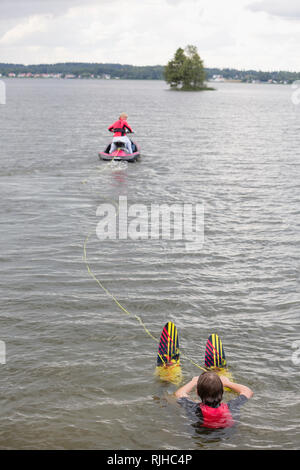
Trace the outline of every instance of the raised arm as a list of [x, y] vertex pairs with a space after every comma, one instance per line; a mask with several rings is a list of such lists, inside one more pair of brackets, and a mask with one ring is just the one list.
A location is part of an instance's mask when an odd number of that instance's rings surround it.
[[253, 394], [253, 391], [248, 387], [244, 385], [238, 384], [230, 381], [227, 377], [223, 376], [220, 376], [220, 378], [223, 384], [223, 387], [229, 388], [234, 391], [245, 396], [249, 399], [252, 398]]
[[195, 376], [192, 380], [185, 385], [180, 388], [175, 392], [175, 396], [178, 398], [189, 397], [189, 393], [196, 387], [198, 380], [199, 376]]

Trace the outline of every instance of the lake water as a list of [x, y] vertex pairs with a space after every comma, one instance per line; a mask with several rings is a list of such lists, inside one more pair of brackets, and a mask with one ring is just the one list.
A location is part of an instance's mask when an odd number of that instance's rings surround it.
[[[1, 146], [1, 321], [0, 340], [6, 344], [6, 364], [0, 364], [1, 384], [0, 449], [295, 449], [299, 447], [299, 397], [300, 333], [299, 329], [300, 181], [299, 151], [300, 105], [293, 104], [291, 86], [223, 83], [216, 84], [217, 91], [198, 93], [169, 92], [164, 82], [155, 81], [6, 80], [7, 104], [0, 106]], [[152, 335], [158, 339], [165, 323], [171, 319], [178, 327], [182, 352], [198, 364], [203, 364], [205, 344], [210, 333], [218, 333], [223, 341], [230, 370], [235, 380], [252, 388], [255, 396], [242, 409], [241, 422], [231, 435], [200, 433], [173, 397], [176, 385], [160, 382], [155, 375], [157, 345], [134, 315], [138, 316]], [[117, 204], [120, 196], [127, 196], [128, 204], [202, 204], [204, 208], [204, 243], [202, 249], [187, 251], [182, 240], [100, 240], [96, 234], [98, 206], [107, 202]], [[141, 162], [120, 166], [99, 161], [97, 154], [110, 140], [107, 128], [125, 110], [142, 150]], [[83, 245], [87, 235], [87, 260], [93, 273], [131, 314], [124, 313], [91, 276], [84, 261]], [[187, 381], [201, 371], [188, 360], [182, 358], [183, 381]], [[233, 393], [225, 393], [225, 401], [235, 397]]]

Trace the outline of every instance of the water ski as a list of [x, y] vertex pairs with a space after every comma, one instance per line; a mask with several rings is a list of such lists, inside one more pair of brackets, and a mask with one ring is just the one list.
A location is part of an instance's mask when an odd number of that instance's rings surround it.
[[217, 369], [221, 369], [226, 368], [226, 359], [224, 350], [223, 345], [221, 340], [217, 334], [213, 334], [209, 336], [206, 344], [205, 355], [205, 367], [208, 369], [216, 368]]
[[179, 341], [178, 332], [176, 327], [174, 323], [168, 321], [165, 325], [162, 331], [160, 339], [157, 357], [157, 366], [156, 370], [157, 374], [162, 380], [174, 383], [179, 383], [181, 380], [180, 353], [179, 348]]
[[[206, 344], [205, 355], [205, 369], [215, 371], [219, 376], [224, 375], [230, 380], [232, 380], [232, 373], [228, 370], [226, 358], [223, 345], [221, 340], [217, 334], [213, 334], [209, 336]], [[227, 388], [225, 388], [226, 391], [231, 391]]]

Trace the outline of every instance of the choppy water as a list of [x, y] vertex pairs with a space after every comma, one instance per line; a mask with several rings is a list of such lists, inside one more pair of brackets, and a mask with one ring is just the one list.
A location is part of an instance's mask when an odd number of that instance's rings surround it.
[[[0, 105], [1, 159], [1, 340], [6, 342], [6, 364], [0, 365], [1, 383], [0, 449], [296, 449], [299, 445], [299, 322], [300, 188], [299, 153], [300, 107], [291, 102], [291, 87], [273, 85], [218, 84], [216, 92], [196, 93], [168, 92], [164, 82], [7, 80], [7, 105]], [[83, 260], [83, 243], [88, 233], [87, 256], [93, 272], [132, 314], [140, 316], [151, 333], [158, 338], [165, 321], [173, 320], [179, 329], [181, 349], [197, 363], [203, 362], [205, 342], [210, 333], [217, 332], [222, 338], [230, 368], [235, 380], [253, 388], [256, 396], [242, 409], [242, 422], [231, 437], [218, 436], [207, 442], [207, 435], [196, 431], [188, 417], [171, 396], [176, 386], [160, 383], [154, 376], [157, 346], [133, 316], [125, 315], [90, 276]], [[203, 249], [187, 253], [183, 243], [161, 240], [134, 240], [101, 241], [96, 237], [97, 207], [106, 201], [117, 202], [120, 195], [128, 196], [128, 203], [203, 203], [205, 212], [205, 239]], [[141, 162], [118, 169], [98, 160], [97, 153], [110, 140], [106, 128], [125, 109], [143, 153]], [[185, 382], [200, 371], [188, 361], [182, 360]]]

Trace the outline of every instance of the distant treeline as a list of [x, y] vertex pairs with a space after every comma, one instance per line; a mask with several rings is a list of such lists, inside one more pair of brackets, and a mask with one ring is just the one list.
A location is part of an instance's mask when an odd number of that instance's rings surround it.
[[20, 74], [21, 73], [44, 74], [51, 74], [74, 75], [83, 77], [108, 75], [112, 78], [129, 79], [136, 79], [163, 80], [163, 66], [139, 66], [115, 64], [83, 63], [67, 63], [49, 64], [29, 65], [27, 66], [19, 64], [6, 64], [0, 63], [0, 73], [6, 76], [10, 73]]
[[227, 68], [223, 69], [215, 68], [206, 69], [207, 78], [211, 78], [215, 75], [222, 75], [224, 79], [231, 80], [240, 80], [244, 82], [251, 81], [256, 81], [267, 82], [273, 80], [278, 82], [282, 82], [286, 81], [290, 83], [300, 79], [300, 72], [278, 71], [267, 72], [263, 71], [247, 70], [240, 70]]
[[[105, 78], [133, 79], [150, 80], [163, 80], [165, 67], [160, 65], [154, 66], [139, 66], [115, 64], [85, 63], [71, 63], [45, 64], [34, 65], [10, 64], [0, 63], [0, 74], [5, 77], [12, 73], [17, 74], [59, 74], [63, 77], [67, 75], [75, 75], [76, 77], [87, 78], [92, 76], [100, 78], [106, 76]], [[205, 68], [206, 76], [207, 81], [215, 76], [221, 76], [226, 80], [256, 81], [267, 82], [271, 80], [291, 83], [296, 80], [300, 80], [300, 72], [289, 72], [285, 71], [269, 72], [250, 70], [240, 70], [227, 68], [223, 69], [217, 68]]]

